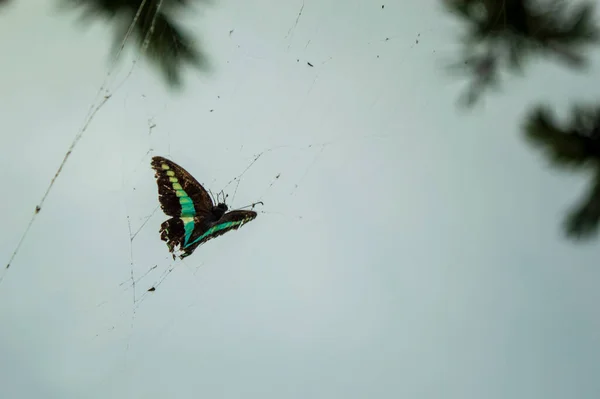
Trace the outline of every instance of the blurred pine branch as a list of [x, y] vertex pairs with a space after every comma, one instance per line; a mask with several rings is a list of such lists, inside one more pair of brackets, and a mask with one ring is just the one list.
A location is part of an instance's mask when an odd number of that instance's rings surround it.
[[116, 53], [119, 51], [130, 27], [137, 14], [137, 20], [133, 27], [127, 44], [135, 43], [138, 50], [143, 50], [143, 56], [156, 68], [160, 71], [170, 87], [176, 88], [182, 85], [182, 71], [185, 66], [191, 66], [203, 71], [210, 70], [208, 58], [204, 51], [197, 47], [198, 42], [176, 22], [176, 14], [181, 13], [190, 9], [192, 2], [209, 3], [206, 0], [62, 0], [63, 8], [81, 9], [83, 19], [98, 18], [106, 18], [115, 24], [115, 43], [112, 50]]
[[526, 120], [524, 128], [525, 136], [531, 144], [545, 152], [546, 156], [554, 167], [585, 171], [591, 174], [589, 191], [584, 199], [570, 211], [565, 222], [566, 233], [569, 237], [579, 239], [589, 239], [596, 236], [600, 220], [600, 106], [590, 107], [576, 106], [572, 111], [570, 121], [564, 126], [559, 125], [549, 109], [543, 107], [539, 107], [531, 112]]
[[538, 1], [530, 0], [444, 0], [445, 8], [463, 21], [466, 26], [466, 32], [463, 38], [464, 54], [463, 58], [452, 66], [453, 70], [460, 69], [473, 79], [464, 101], [465, 105], [472, 106], [480, 97], [482, 91], [499, 81], [499, 69], [503, 66], [513, 70], [522, 70], [528, 59], [537, 56], [552, 56], [575, 68], [583, 68], [586, 64], [585, 52], [590, 45], [598, 43], [600, 36], [600, 31], [593, 19], [593, 3], [584, 3], [568, 6], [567, 2], [559, 0]]

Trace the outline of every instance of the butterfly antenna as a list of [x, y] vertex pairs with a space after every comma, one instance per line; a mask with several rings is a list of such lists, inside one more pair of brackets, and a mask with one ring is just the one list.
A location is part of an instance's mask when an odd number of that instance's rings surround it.
[[263, 205], [264, 207], [264, 203], [261, 201], [257, 201], [259, 202], [256, 202], [252, 204], [239, 208], [236, 210], [241, 210], [246, 208], [250, 208], [254, 209], [255, 206], [259, 204]]
[[209, 193], [213, 202], [213, 203], [217, 204], [218, 202], [216, 201], [214, 196], [211, 190], [209, 188]]

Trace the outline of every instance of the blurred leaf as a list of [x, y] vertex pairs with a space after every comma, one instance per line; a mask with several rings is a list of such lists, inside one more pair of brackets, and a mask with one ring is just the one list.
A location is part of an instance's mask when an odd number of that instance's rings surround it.
[[529, 142], [545, 151], [548, 157], [556, 167], [578, 167], [585, 166], [591, 162], [600, 164], [600, 140], [593, 134], [599, 129], [597, 116], [600, 109], [589, 109], [578, 107], [574, 109], [570, 126], [566, 128], [559, 127], [548, 108], [539, 107], [530, 114], [525, 124], [525, 135]]
[[578, 105], [573, 107], [569, 124], [564, 127], [559, 126], [550, 110], [543, 107], [539, 107], [529, 114], [524, 127], [524, 133], [530, 143], [543, 150], [548, 158], [555, 167], [562, 168], [570, 167], [580, 169], [587, 168], [593, 172], [591, 187], [585, 199], [570, 212], [565, 222], [565, 231], [569, 237], [579, 239], [586, 239], [596, 235], [600, 218], [600, 106], [591, 107]]
[[[586, 47], [599, 42], [600, 30], [593, 20], [593, 4], [585, 3], [578, 6], [568, 6], [566, 2], [558, 0], [542, 2], [530, 0], [444, 0], [447, 10], [464, 21], [467, 33], [463, 43], [466, 54], [465, 61], [482, 52], [480, 47], [485, 47], [484, 53], [493, 54], [495, 59], [494, 68], [498, 71], [502, 65], [515, 71], [522, 71], [528, 59], [537, 55], [551, 55], [564, 62], [570, 67], [581, 68], [586, 66]], [[485, 83], [497, 83], [499, 74], [495, 73], [495, 79], [489, 79], [480, 75], [489, 71], [482, 68], [472, 68], [471, 72], [477, 88], [482, 92]]]
[[565, 221], [565, 228], [567, 236], [580, 240], [590, 239], [597, 236], [600, 219], [600, 171], [597, 170], [594, 177], [591, 187], [587, 196], [578, 206], [571, 210]]
[[[81, 9], [83, 19], [103, 17], [115, 23], [116, 36], [112, 51], [115, 55], [119, 53], [124, 44], [135, 43], [137, 48], [153, 66], [160, 70], [166, 81], [173, 88], [179, 87], [182, 82], [182, 70], [187, 65], [191, 66], [203, 71], [208, 71], [210, 67], [206, 54], [201, 50], [197, 48], [197, 43], [174, 19], [175, 14], [189, 9], [193, 0], [63, 0], [63, 6]], [[122, 43], [137, 15], [137, 19], [132, 28], [129, 39], [126, 43]], [[207, 0], [194, 0], [197, 2], [209, 3]]]

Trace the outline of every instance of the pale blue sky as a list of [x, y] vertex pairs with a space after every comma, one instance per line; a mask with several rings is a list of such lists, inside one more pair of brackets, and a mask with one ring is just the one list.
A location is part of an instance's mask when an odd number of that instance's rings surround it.
[[[580, 198], [586, 178], [548, 170], [546, 161], [522, 140], [518, 127], [530, 104], [543, 100], [560, 109], [574, 100], [597, 101], [600, 58], [585, 76], [551, 63], [533, 62], [525, 78], [511, 79], [470, 114], [454, 107], [463, 84], [443, 74], [443, 62], [457, 54], [457, 25], [436, 2], [413, 1], [382, 5], [368, 1], [308, 0], [283, 3], [271, 0], [221, 1], [184, 20], [201, 39], [213, 63], [211, 74], [187, 73], [181, 94], [167, 92], [160, 77], [140, 59], [127, 79], [134, 55], [127, 53], [106, 85], [112, 97], [94, 118], [53, 189], [20, 252], [0, 287], [0, 386], [5, 398], [295, 398], [594, 399], [600, 397], [600, 271], [597, 242], [579, 246], [563, 239], [560, 226], [565, 210]], [[0, 51], [3, 55], [0, 83], [1, 145], [4, 195], [0, 196], [0, 259], [8, 259], [107, 75], [113, 30], [101, 21], [81, 30], [75, 13], [57, 13], [52, 1], [28, 0], [0, 9]], [[135, 232], [159, 204], [149, 157], [162, 154], [179, 163], [214, 192], [220, 190], [264, 151], [260, 159], [242, 176], [233, 208], [264, 200], [258, 219], [201, 247], [184, 262], [173, 262], [157, 231], [165, 216], [158, 210], [130, 244], [127, 218]], [[129, 275], [141, 276], [156, 264], [156, 268], [135, 285], [135, 307]], [[153, 294], [145, 293], [173, 265], [173, 270]], [[225, 188], [232, 197], [235, 184]]]

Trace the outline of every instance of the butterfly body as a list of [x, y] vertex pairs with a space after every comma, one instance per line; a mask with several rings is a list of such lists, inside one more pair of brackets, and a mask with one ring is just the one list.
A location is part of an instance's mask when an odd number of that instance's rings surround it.
[[155, 171], [155, 176], [157, 180], [159, 199], [163, 212], [171, 218], [162, 223], [160, 231], [162, 240], [166, 242], [170, 252], [175, 256], [174, 252], [177, 247], [182, 252], [180, 259], [191, 255], [198, 246], [205, 242], [228, 232], [239, 228], [244, 224], [254, 219], [258, 215], [253, 211], [235, 210], [228, 212], [227, 204], [221, 203], [215, 205], [203, 186], [194, 179], [185, 169], [165, 158], [157, 156], [152, 158], [151, 166]]

